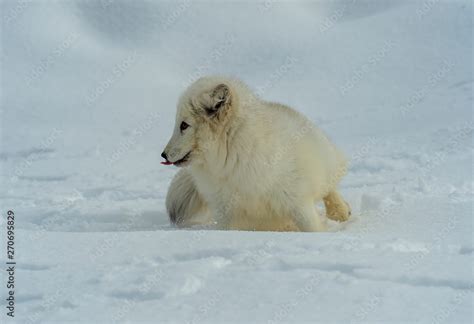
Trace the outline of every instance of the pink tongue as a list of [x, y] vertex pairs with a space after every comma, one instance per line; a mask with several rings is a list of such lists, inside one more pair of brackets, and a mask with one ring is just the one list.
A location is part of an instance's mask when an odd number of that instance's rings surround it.
[[173, 163], [167, 161], [165, 162], [161, 162], [162, 165], [173, 165]]

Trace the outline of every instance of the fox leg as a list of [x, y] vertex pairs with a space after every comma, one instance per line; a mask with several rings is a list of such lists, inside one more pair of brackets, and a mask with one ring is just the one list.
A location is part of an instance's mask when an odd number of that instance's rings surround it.
[[292, 220], [296, 225], [299, 230], [303, 232], [319, 232], [326, 231], [327, 227], [324, 221], [317, 210], [312, 202], [297, 209], [296, 207], [292, 214]]
[[207, 204], [198, 191], [192, 177], [188, 171], [183, 169], [176, 174], [171, 183], [166, 199], [166, 207], [171, 223], [172, 223], [180, 227], [186, 227], [194, 225], [204, 224], [208, 223], [210, 217]]
[[349, 204], [345, 202], [341, 195], [335, 190], [328, 193], [323, 199], [326, 210], [326, 214], [329, 219], [341, 222], [348, 220], [351, 214], [351, 210]]

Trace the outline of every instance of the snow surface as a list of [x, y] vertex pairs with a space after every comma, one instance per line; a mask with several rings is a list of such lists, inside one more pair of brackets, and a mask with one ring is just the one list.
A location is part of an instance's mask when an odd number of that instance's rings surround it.
[[[26, 323], [74, 321], [92, 323], [147, 321], [157, 323], [284, 323], [377, 322], [473, 323], [473, 226], [472, 2], [439, 0], [399, 1], [348, 0], [308, 2], [174, 2], [105, 0], [97, 1], [1, 1], [1, 88], [0, 213], [13, 209], [16, 214], [16, 322]], [[159, 165], [161, 151], [172, 132], [176, 99], [189, 83], [201, 76], [216, 73], [240, 77], [266, 99], [288, 104], [310, 116], [351, 158], [351, 170], [340, 187], [353, 209], [353, 218], [345, 224], [331, 223], [329, 233], [289, 233], [218, 231], [197, 229], [179, 230], [168, 224], [164, 203], [167, 188], [176, 169]], [[1, 241], [5, 243], [5, 216], [1, 219]], [[5, 300], [6, 290], [2, 279], [1, 298]], [[7, 320], [3, 306], [1, 321]], [[0, 261], [7, 261], [2, 251]]]

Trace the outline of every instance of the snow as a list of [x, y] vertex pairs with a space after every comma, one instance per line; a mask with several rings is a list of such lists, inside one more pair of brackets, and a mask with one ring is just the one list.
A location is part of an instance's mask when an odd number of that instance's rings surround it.
[[[238, 323], [375, 322], [469, 323], [473, 321], [472, 158], [472, 1], [397, 1], [239, 2], [212, 3], [208, 2], [96, 1], [1, 1], [2, 26], [0, 168], [0, 212], [16, 211], [16, 322], [26, 323], [75, 321], [80, 322]], [[179, 230], [169, 225], [164, 205], [167, 188], [177, 169], [159, 165], [161, 151], [171, 134], [177, 97], [189, 83], [201, 76], [214, 73], [238, 76], [264, 98], [288, 104], [305, 113], [351, 157], [351, 168], [340, 189], [353, 208], [353, 219], [340, 225], [331, 221], [328, 233], [287, 233], [218, 231], [201, 229]], [[1, 219], [2, 242], [6, 241], [5, 218]], [[1, 298], [6, 300], [6, 288], [1, 289]], [[2, 251], [0, 263], [5, 264], [6, 257]]]

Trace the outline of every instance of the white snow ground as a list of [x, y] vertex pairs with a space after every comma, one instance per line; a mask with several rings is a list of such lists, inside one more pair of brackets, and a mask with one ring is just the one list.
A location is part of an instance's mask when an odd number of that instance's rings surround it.
[[[149, 321], [157, 323], [284, 323], [377, 322], [472, 323], [473, 294], [472, 61], [472, 1], [397, 1], [350, 0], [284, 3], [271, 1], [219, 3], [204, 2], [100, 1], [1, 1], [1, 88], [0, 213], [13, 209], [16, 214], [16, 322], [27, 323], [72, 321], [90, 323]], [[187, 84], [200, 76], [215, 73], [239, 76], [267, 99], [287, 103], [311, 117], [352, 159], [350, 172], [340, 187], [353, 208], [353, 218], [345, 224], [331, 223], [331, 233], [226, 232], [207, 230], [178, 230], [169, 225], [163, 204], [167, 188], [176, 169], [159, 165], [159, 156], [172, 130], [176, 99]], [[2, 322], [12, 320], [5, 316], [6, 273], [2, 271]], [[2, 216], [2, 243], [5, 239], [5, 220]], [[0, 261], [3, 266], [7, 258], [2, 251]]]

